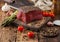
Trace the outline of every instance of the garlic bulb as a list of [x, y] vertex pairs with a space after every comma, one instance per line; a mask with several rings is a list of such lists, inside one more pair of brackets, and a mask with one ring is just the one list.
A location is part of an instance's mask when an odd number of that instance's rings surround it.
[[8, 5], [7, 4], [6, 2], [4, 6], [2, 6], [2, 11], [9, 11], [10, 10], [10, 6]]

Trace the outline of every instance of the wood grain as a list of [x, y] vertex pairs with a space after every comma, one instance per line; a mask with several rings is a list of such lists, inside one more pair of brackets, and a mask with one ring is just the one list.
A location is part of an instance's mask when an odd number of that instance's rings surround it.
[[[21, 38], [20, 34], [21, 36], [20, 32], [18, 32], [16, 27], [9, 27], [11, 26], [6, 27], [2, 27], [0, 25], [0, 37], [0, 42], [23, 42], [19, 40], [21, 40], [20, 36]], [[51, 38], [47, 38], [40, 35], [42, 34], [38, 33], [38, 42], [60, 42], [60, 35], [58, 35], [57, 37]], [[5, 12], [2, 12], [1, 10], [1, 6], [5, 3], [1, 2], [0, 3], [0, 24], [1, 25], [2, 22], [6, 16]], [[56, 18], [54, 19], [60, 19], [60, 14], [56, 14]], [[55, 27], [58, 28], [59, 28], [59, 33], [60, 31], [60, 27]], [[58, 3], [59, 5], [59, 0]], [[44, 28], [46, 28], [45, 26]], [[48, 26], [47, 28], [49, 28]], [[59, 9], [58, 8], [58, 10], [59, 10]], [[60, 13], [60, 12], [59, 11], [59, 13]], [[37, 35], [36, 34], [36, 36], [37, 36]]]
[[[16, 33], [17, 28], [15, 27], [2, 27], [0, 26], [0, 42], [15, 42], [16, 38], [16, 35], [17, 31]], [[3, 12], [2, 13], [1, 8], [0, 9], [0, 24], [1, 26], [2, 21], [6, 18], [6, 16], [5, 12]], [[0, 2], [0, 7], [1, 7], [4, 3], [2, 2]]]

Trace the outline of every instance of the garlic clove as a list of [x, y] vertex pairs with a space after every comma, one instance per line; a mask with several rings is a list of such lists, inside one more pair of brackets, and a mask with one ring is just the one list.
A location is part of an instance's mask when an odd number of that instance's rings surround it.
[[6, 2], [4, 6], [2, 6], [2, 11], [9, 11], [10, 9], [10, 7]]
[[49, 26], [54, 26], [53, 22], [50, 21], [46, 24]]

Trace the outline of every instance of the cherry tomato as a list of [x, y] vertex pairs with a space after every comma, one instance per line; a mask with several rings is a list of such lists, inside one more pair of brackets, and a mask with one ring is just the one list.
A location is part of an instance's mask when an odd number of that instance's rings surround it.
[[28, 32], [28, 36], [29, 38], [33, 38], [34, 36], [34, 32]]
[[22, 32], [24, 29], [24, 27], [22, 26], [18, 26], [18, 31]]
[[56, 16], [53, 14], [49, 14], [50, 17], [53, 18]]
[[48, 15], [48, 12], [43, 12], [43, 16], [48, 17], [49, 13]]
[[55, 17], [54, 13], [53, 12], [49, 12], [49, 16], [53, 18]]

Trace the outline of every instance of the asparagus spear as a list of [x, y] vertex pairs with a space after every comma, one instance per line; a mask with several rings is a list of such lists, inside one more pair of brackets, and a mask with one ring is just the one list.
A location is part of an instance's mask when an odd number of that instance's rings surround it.
[[12, 13], [12, 15], [4, 20], [1, 25], [2, 26], [6, 26], [13, 22], [16, 18], [16, 16], [18, 12], [19, 11], [14, 11], [16, 12]]

